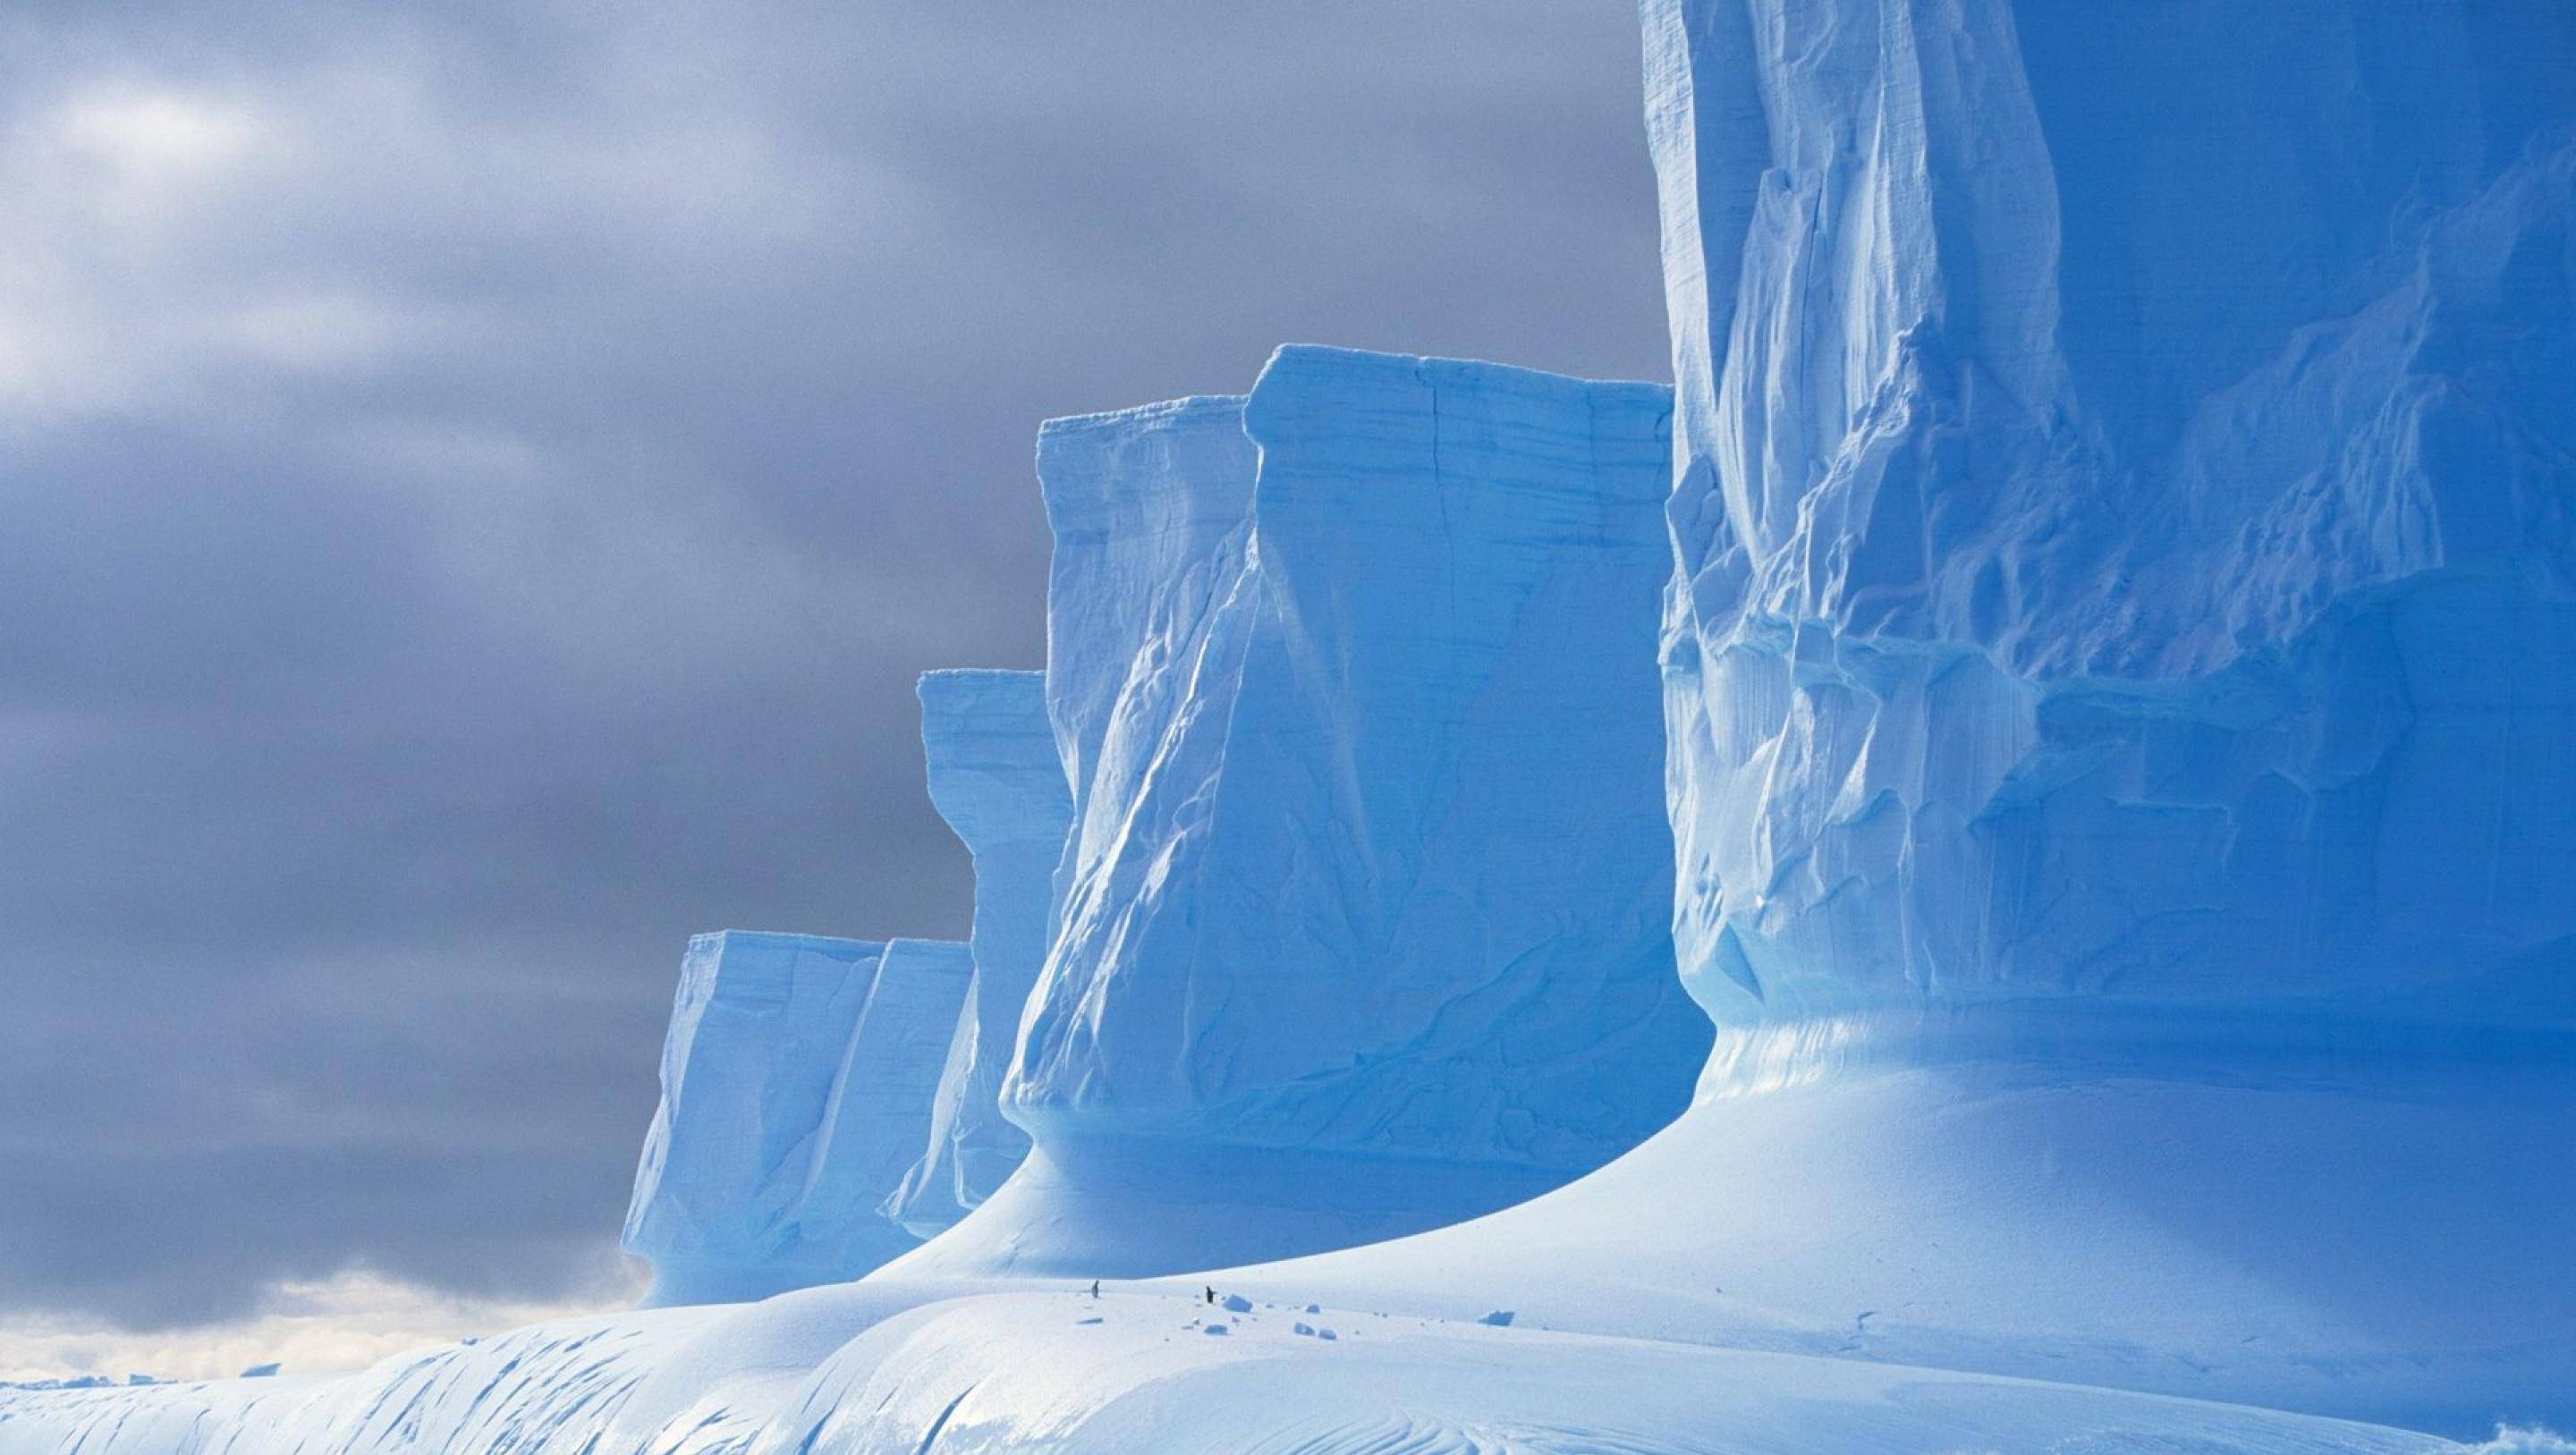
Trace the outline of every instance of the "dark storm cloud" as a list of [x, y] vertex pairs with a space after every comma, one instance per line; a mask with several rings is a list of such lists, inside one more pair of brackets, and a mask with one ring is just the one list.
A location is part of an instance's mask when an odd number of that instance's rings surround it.
[[1046, 541], [1027, 466], [1040, 417], [1246, 385], [1271, 346], [1290, 339], [1486, 356], [1592, 374], [1664, 372], [1653, 214], [1626, 0], [1435, 0], [1243, 6], [1158, 3], [371, 9], [336, 5], [25, 5], [0, 26], [0, 622], [0, 1306], [153, 1328], [241, 1313], [273, 1282], [361, 1266], [464, 1291], [552, 1297], [596, 1276], [622, 1207], [681, 938], [725, 924], [873, 935], [962, 931], [966, 866], [922, 798], [911, 678], [933, 665], [1036, 665]]

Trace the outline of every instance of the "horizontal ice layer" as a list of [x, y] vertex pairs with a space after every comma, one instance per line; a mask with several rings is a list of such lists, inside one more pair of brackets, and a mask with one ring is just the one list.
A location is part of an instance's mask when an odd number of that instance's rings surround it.
[[[2142, 31], [2067, 5], [1970, 0], [1936, 15], [1902, 0], [1647, 0], [1649, 116], [1662, 190], [1679, 397], [1673, 530], [1681, 561], [1666, 632], [1683, 973], [1722, 1023], [1788, 1025], [1869, 1016], [2032, 997], [2123, 999], [2223, 1021], [2255, 1002], [2358, 1022], [2576, 1027], [2576, 553], [2576, 229], [2576, 12], [2562, 6], [2179, 3]], [[1747, 1053], [1770, 1064], [1801, 1056], [1794, 1034]]]
[[933, 803], [972, 854], [975, 877], [972, 987], [960, 1011], [940, 1069], [926, 1147], [901, 1180], [888, 1214], [917, 1236], [929, 1237], [984, 1201], [1020, 1163], [1028, 1149], [1027, 1135], [1001, 1115], [997, 1096], [1015, 1044], [1021, 1015], [1043, 961], [1053, 918], [1053, 880], [1070, 824], [1070, 797], [1047, 711], [1042, 672], [959, 670], [927, 673], [919, 682], [929, 790]]
[[755, 1298], [808, 1284], [857, 1277], [915, 1243], [878, 1211], [925, 1140], [936, 1076], [972, 970], [964, 945], [925, 941], [863, 942], [790, 934], [729, 931], [690, 940], [662, 1062], [662, 1096], [640, 1162], [622, 1245], [654, 1265], [653, 1303], [681, 1303]]
[[1049, 695], [1076, 798], [1059, 925], [1004, 1098], [1041, 1147], [1032, 1163], [976, 1239], [1027, 1267], [1117, 1271], [1328, 1245], [1468, 1216], [1564, 1181], [1618, 1154], [1680, 1109], [1707, 1031], [1672, 979], [1654, 634], [1667, 553], [1661, 521], [1669, 395], [1660, 386], [1590, 383], [1486, 365], [1293, 347], [1276, 356], [1247, 401], [1209, 399], [1049, 425], [1039, 459], [1059, 551], [1051, 591]]

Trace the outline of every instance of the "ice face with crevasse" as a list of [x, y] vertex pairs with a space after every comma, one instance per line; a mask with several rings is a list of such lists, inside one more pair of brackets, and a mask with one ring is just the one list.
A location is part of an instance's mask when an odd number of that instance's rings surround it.
[[762, 1297], [790, 1288], [859, 1276], [915, 1244], [879, 1210], [925, 1139], [937, 1073], [972, 971], [964, 945], [911, 939], [880, 943], [787, 934], [729, 931], [693, 938], [685, 959], [662, 1064], [663, 1094], [641, 1158], [623, 1245], [653, 1265], [655, 1303], [692, 1303]]

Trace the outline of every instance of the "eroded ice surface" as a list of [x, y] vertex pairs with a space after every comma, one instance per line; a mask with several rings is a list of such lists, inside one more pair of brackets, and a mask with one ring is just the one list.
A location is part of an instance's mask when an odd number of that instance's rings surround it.
[[925, 941], [864, 942], [790, 934], [729, 931], [692, 938], [685, 958], [662, 1065], [663, 1094], [640, 1163], [623, 1244], [654, 1265], [653, 1302], [682, 1303], [755, 1298], [814, 1283], [856, 1277], [915, 1243], [879, 1210], [926, 1139], [936, 1077], [972, 971], [965, 945]]
[[915, 1235], [929, 1237], [985, 1201], [1028, 1152], [1027, 1135], [1001, 1115], [997, 1096], [1017, 1038], [1022, 1013], [1044, 957], [1053, 918], [1053, 881], [1070, 823], [1070, 799], [1046, 704], [1043, 673], [1031, 671], [942, 671], [926, 674], [919, 683], [929, 790], [934, 804], [974, 857], [975, 903], [972, 933], [973, 987], [956, 1021], [938, 1080], [926, 1150], [903, 1177], [888, 1213]]
[[[1294, 347], [1276, 356], [1246, 401], [1204, 400], [1050, 425], [1039, 461], [1060, 551], [1051, 600], [1049, 693], [1077, 797], [1059, 927], [1004, 1097], [1042, 1147], [1015, 1190], [938, 1257], [991, 1249], [1010, 1265], [1119, 1273], [1380, 1236], [1499, 1207], [1606, 1162], [1679, 1110], [1707, 1033], [1672, 979], [1653, 632], [1668, 559], [1661, 521], [1670, 394], [1656, 385], [1590, 383], [1487, 365]], [[1078, 1206], [1096, 1192], [1121, 1210], [1088, 1223]]]
[[2296, 1003], [2356, 1016], [2576, 1025], [2576, 536], [2576, 340], [2569, 221], [2576, 180], [2576, 11], [2561, 5], [2171, 4], [2152, 26], [2105, 25], [2090, 7], [1974, 0], [1933, 13], [1901, 0], [1648, 0], [1649, 119], [1662, 188], [1679, 402], [1674, 528], [1682, 565], [1667, 624], [1683, 974], [1723, 1024], [2036, 997], [2137, 1001], [2169, 1007]]

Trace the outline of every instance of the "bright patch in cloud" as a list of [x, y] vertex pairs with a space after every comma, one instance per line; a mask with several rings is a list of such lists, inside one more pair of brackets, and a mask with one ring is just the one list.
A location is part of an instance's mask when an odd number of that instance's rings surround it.
[[249, 151], [258, 129], [248, 108], [211, 98], [137, 89], [93, 93], [76, 97], [56, 111], [47, 130], [67, 149], [106, 162], [130, 173], [168, 174], [206, 170], [235, 160]]
[[346, 1272], [327, 1280], [283, 1283], [273, 1290], [260, 1313], [238, 1322], [162, 1333], [136, 1334], [85, 1329], [60, 1321], [0, 1319], [0, 1381], [97, 1375], [118, 1379], [139, 1372], [164, 1381], [229, 1377], [255, 1365], [277, 1362], [288, 1373], [306, 1374], [353, 1370], [408, 1350], [551, 1320], [626, 1306], [641, 1292], [641, 1279], [622, 1265], [585, 1298], [553, 1303], [461, 1297], [363, 1272]]

